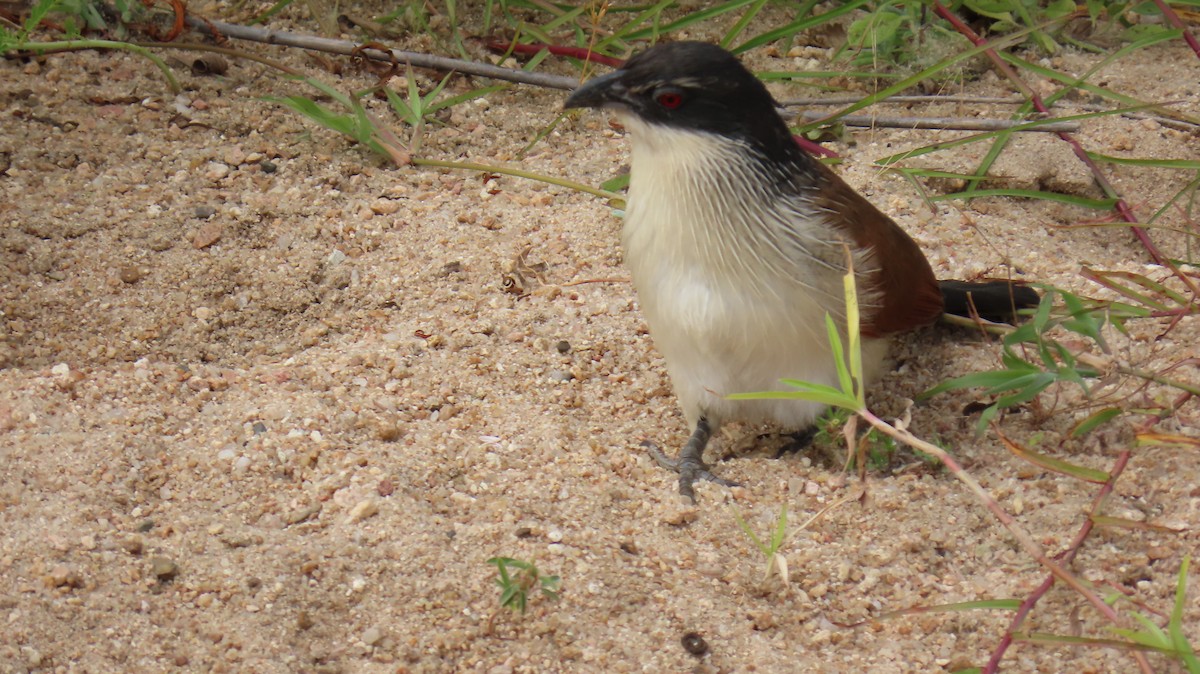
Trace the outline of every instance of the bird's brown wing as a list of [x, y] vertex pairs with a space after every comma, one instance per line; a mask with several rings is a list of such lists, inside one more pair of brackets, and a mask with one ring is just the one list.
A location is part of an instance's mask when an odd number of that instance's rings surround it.
[[929, 325], [937, 320], [943, 312], [943, 296], [930, 266], [921, 250], [908, 234], [823, 164], [813, 162], [819, 167], [818, 188], [814, 191], [816, 204], [826, 210], [830, 222], [849, 236], [858, 246], [873, 250], [878, 269], [875, 274], [873, 290], [879, 294], [880, 299], [873, 311], [864, 311], [862, 318], [862, 335], [876, 337]]

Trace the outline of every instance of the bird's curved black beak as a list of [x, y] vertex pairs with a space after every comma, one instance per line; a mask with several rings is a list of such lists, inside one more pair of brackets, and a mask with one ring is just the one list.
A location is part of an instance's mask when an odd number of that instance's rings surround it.
[[590, 79], [571, 93], [564, 103], [564, 109], [581, 108], [599, 108], [627, 103], [627, 90], [622, 80], [623, 71], [616, 71]]

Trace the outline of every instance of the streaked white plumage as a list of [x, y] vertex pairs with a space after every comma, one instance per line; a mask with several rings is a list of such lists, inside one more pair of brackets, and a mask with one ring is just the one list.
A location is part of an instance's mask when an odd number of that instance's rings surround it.
[[[817, 403], [782, 400], [730, 401], [723, 397], [731, 393], [787, 389], [778, 380], [790, 378], [837, 386], [837, 375], [823, 322], [813, 319], [831, 313], [841, 326], [845, 312], [840, 273], [845, 267], [845, 244], [824, 221], [822, 212], [795, 190], [775, 190], [750, 152], [729, 137], [649, 123], [622, 110], [619, 115], [632, 141], [632, 178], [622, 237], [626, 259], [653, 341], [664, 357], [676, 394], [691, 428], [704, 416], [714, 431], [725, 421], [773, 422], [790, 431], [806, 428], [825, 408]], [[869, 381], [877, 374], [887, 349], [884, 339], [863, 341], [863, 363]], [[860, 250], [854, 261], [859, 276], [871, 270], [873, 256]]]

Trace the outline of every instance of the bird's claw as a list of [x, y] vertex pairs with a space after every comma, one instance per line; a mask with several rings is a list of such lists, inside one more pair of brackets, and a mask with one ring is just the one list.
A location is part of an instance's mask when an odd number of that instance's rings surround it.
[[725, 487], [738, 487], [739, 483], [714, 475], [706, 464], [698, 458], [681, 454], [678, 458], [673, 459], [665, 455], [654, 442], [645, 441], [641, 444], [647, 448], [652, 458], [662, 467], [679, 474], [679, 493], [691, 502], [695, 503], [694, 483], [700, 480], [710, 481]]

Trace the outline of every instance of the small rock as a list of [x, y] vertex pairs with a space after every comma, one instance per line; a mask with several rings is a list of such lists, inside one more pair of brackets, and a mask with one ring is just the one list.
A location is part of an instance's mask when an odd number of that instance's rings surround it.
[[137, 282], [144, 277], [144, 271], [135, 265], [123, 265], [119, 270], [118, 274], [121, 281], [127, 284], [132, 284]]
[[777, 626], [778, 622], [774, 612], [767, 610], [753, 611], [749, 616], [753, 623], [755, 630], [762, 631], [768, 630]]
[[198, 229], [192, 239], [192, 244], [194, 248], [198, 250], [206, 248], [217, 242], [222, 237], [224, 226], [220, 221], [209, 221]]
[[707, 643], [701, 635], [695, 632], [688, 632], [681, 637], [681, 644], [688, 653], [696, 657], [701, 657], [708, 653], [709, 647]]
[[402, 429], [397, 425], [393, 423], [385, 423], [380, 424], [377, 430], [377, 438], [382, 441], [387, 442], [394, 442], [401, 438], [403, 434]]
[[548, 375], [548, 378], [553, 381], [560, 382], [567, 382], [575, 378], [571, 373], [560, 370], [551, 370]]
[[355, 523], [366, 519], [374, 515], [378, 512], [378, 504], [372, 497], [361, 501], [351, 509], [346, 519], [346, 523]]
[[570, 343], [566, 340], [559, 340], [555, 345], [555, 349], [561, 354], [566, 354], [570, 352], [571, 348]]
[[664, 516], [663, 521], [667, 524], [673, 526], [683, 526], [694, 522], [698, 517], [698, 509], [695, 507], [681, 507], [671, 511]]
[[400, 202], [389, 199], [381, 198], [373, 201], [369, 206], [372, 212], [381, 215], [390, 215], [396, 213], [400, 208]]
[[246, 162], [246, 154], [240, 149], [242, 148], [234, 147], [228, 150], [227, 150], [223, 158], [224, 163], [230, 166], [239, 166]]
[[120, 545], [126, 552], [132, 555], [139, 556], [141, 555], [144, 549], [144, 543], [140, 536], [131, 536], [121, 540]]
[[1170, 558], [1173, 553], [1172, 549], [1166, 546], [1156, 545], [1151, 545], [1146, 550], [1147, 557], [1151, 560], [1157, 560]]
[[262, 172], [268, 174], [273, 174], [278, 170], [278, 166], [273, 162], [265, 160], [259, 163], [259, 167]]
[[394, 483], [389, 478], [383, 478], [377, 485], [376, 492], [382, 497], [387, 497], [394, 493], [395, 489]]
[[201, 219], [208, 219], [217, 213], [217, 209], [210, 205], [199, 205], [194, 208], [193, 213], [196, 218]]
[[73, 569], [65, 564], [58, 564], [43, 578], [44, 584], [50, 588], [77, 588], [81, 586], [83, 582], [81, 576]]
[[176, 578], [179, 571], [177, 564], [169, 558], [162, 556], [155, 556], [150, 559], [152, 574], [161, 582], [167, 582]]
[[361, 638], [364, 643], [370, 646], [376, 646], [383, 640], [383, 632], [378, 627], [370, 627], [364, 631]]
[[207, 166], [203, 176], [210, 181], [218, 181], [228, 176], [232, 169], [226, 164], [219, 162], [210, 162]]
[[320, 513], [323, 506], [319, 503], [315, 503], [310, 505], [293, 511], [286, 516], [284, 520], [287, 525], [294, 525], [305, 521]]

